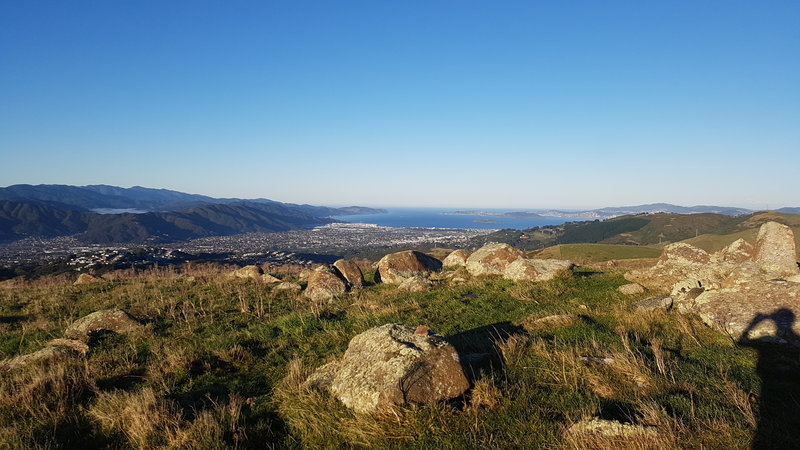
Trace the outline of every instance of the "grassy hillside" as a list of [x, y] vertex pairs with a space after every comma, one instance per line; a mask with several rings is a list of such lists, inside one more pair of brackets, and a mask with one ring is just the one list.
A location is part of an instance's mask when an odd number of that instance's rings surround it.
[[577, 263], [588, 263], [638, 258], [657, 258], [661, 253], [661, 249], [657, 247], [634, 246], [626, 245], [596, 244], [563, 244], [546, 248], [535, 253], [537, 258], [544, 258], [567, 259]]
[[[706, 235], [729, 235], [741, 232], [746, 232], [741, 236], [750, 236], [766, 221], [776, 221], [794, 227], [800, 227], [800, 215], [767, 211], [745, 216], [736, 217], [719, 214], [673, 214], [661, 213], [619, 217], [602, 221], [572, 222], [557, 226], [542, 227], [526, 230], [503, 230], [474, 239], [474, 245], [478, 246], [488, 242], [504, 242], [526, 250], [537, 250], [554, 245], [580, 243], [597, 243], [621, 245], [656, 245], [682, 241]], [[714, 248], [713, 237], [708, 241]], [[704, 245], [706, 241], [699, 239]]]
[[[372, 286], [323, 304], [312, 303], [293, 293], [276, 291], [264, 284], [226, 279], [216, 267], [188, 267], [184, 273], [156, 269], [145, 273], [118, 272], [114, 280], [74, 287], [67, 278], [46, 278], [33, 282], [5, 284], [0, 289], [0, 359], [27, 353], [60, 336], [71, 321], [98, 309], [120, 307], [147, 321], [147, 330], [136, 335], [103, 335], [85, 360], [4, 373], [0, 380], [0, 446], [18, 448], [52, 447], [87, 448], [351, 448], [585, 448], [589, 443], [578, 438], [565, 438], [565, 430], [579, 419], [597, 416], [658, 426], [658, 436], [623, 443], [601, 438], [593, 443], [601, 448], [748, 448], [758, 423], [755, 408], [760, 387], [755, 349], [734, 346], [728, 337], [710, 330], [696, 319], [675, 314], [638, 315], [628, 312], [628, 305], [639, 298], [625, 297], [615, 289], [625, 282], [620, 273], [579, 272], [578, 276], [538, 284], [518, 283], [496, 279], [470, 279], [458, 286], [439, 285], [426, 292], [408, 294], [384, 285]], [[303, 388], [301, 382], [309, 372], [344, 351], [350, 338], [366, 329], [391, 322], [427, 325], [447, 337], [461, 353], [489, 353], [495, 363], [471, 373], [474, 388], [455, 403], [399, 408], [388, 416], [358, 416], [327, 395]], [[569, 314], [567, 320], [547, 325], [534, 320], [551, 314]], [[798, 360], [790, 360], [786, 370], [797, 371]], [[792, 425], [781, 428], [787, 438], [793, 437]], [[611, 358], [599, 364], [594, 357]]]

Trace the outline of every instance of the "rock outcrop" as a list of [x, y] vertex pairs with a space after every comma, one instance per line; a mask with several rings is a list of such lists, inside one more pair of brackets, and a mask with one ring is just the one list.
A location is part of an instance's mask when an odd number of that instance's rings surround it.
[[521, 258], [509, 263], [505, 268], [502, 274], [503, 278], [516, 281], [530, 281], [535, 282], [551, 280], [563, 274], [570, 272], [574, 266], [572, 262], [564, 260], [550, 259], [523, 259]]
[[687, 280], [704, 287], [713, 287], [723, 280], [734, 266], [730, 263], [719, 263], [711, 264], [712, 260], [711, 256], [703, 250], [684, 243], [675, 243], [666, 246], [656, 265], [647, 269], [629, 272], [624, 275], [627, 280], [652, 290], [670, 292], [676, 283]]
[[358, 265], [351, 261], [342, 259], [338, 259], [332, 266], [338, 271], [340, 275], [347, 283], [351, 289], [361, 289], [364, 285], [364, 278], [361, 270]]
[[678, 306], [679, 311], [697, 314], [705, 324], [724, 332], [736, 340], [746, 340], [766, 338], [782, 341], [791, 341], [796, 344], [800, 343], [800, 320], [796, 320], [800, 312], [800, 284], [783, 281], [763, 281], [743, 284], [733, 288], [704, 291], [692, 299], [684, 299]]
[[51, 363], [68, 359], [76, 359], [81, 355], [69, 348], [60, 346], [49, 346], [37, 351], [12, 358], [6, 360], [0, 361], [0, 370], [11, 370], [22, 369], [36, 364]]
[[411, 403], [424, 404], [460, 397], [470, 386], [462, 368], [458, 354], [453, 346], [424, 326], [414, 327], [396, 324], [387, 324], [367, 331], [356, 336], [351, 340], [343, 357], [319, 368], [305, 383], [309, 386], [329, 391], [348, 407], [360, 413], [375, 413], [390, 412], [391, 406]]
[[800, 284], [790, 281], [799, 275], [793, 231], [788, 227], [772, 221], [761, 226], [755, 247], [742, 240], [738, 240], [709, 258], [706, 253], [685, 244], [668, 245], [658, 263], [650, 269], [626, 274], [627, 279], [671, 293], [669, 297], [649, 299], [647, 304], [633, 305], [637, 310], [654, 309], [668, 309], [667, 303], [673, 304], [679, 312], [696, 314], [707, 324], [726, 333], [736, 340], [767, 339], [778, 341], [791, 341], [800, 345], [800, 324], [796, 319], [800, 313]]
[[754, 246], [743, 239], [740, 238], [721, 250], [712, 255], [713, 260], [722, 262], [741, 263], [752, 260], [755, 252]]
[[767, 222], [761, 226], [757, 237], [754, 260], [766, 270], [776, 276], [792, 276], [800, 273], [797, 263], [797, 257], [793, 232], [788, 226], [774, 222]]
[[507, 244], [497, 243], [492, 243], [484, 246], [477, 250], [468, 257], [466, 263], [466, 267], [470, 274], [474, 276], [487, 275], [503, 275], [508, 265], [517, 260], [523, 258], [523, 253], [519, 250]]
[[464, 250], [459, 249], [452, 252], [442, 261], [444, 267], [465, 267], [469, 254]]
[[442, 263], [437, 259], [420, 252], [408, 250], [387, 255], [377, 262], [376, 281], [389, 284], [400, 284], [407, 279], [416, 276], [427, 277], [433, 272], [441, 271]]
[[110, 309], [97, 311], [87, 315], [73, 322], [65, 331], [65, 336], [69, 339], [79, 340], [85, 342], [89, 341], [91, 337], [99, 333], [112, 332], [121, 334], [125, 334], [145, 328], [140, 322], [125, 311], [120, 309]]
[[346, 290], [345, 282], [331, 270], [326, 267], [322, 266], [315, 270], [309, 275], [306, 289], [304, 295], [309, 298], [316, 301], [328, 301], [339, 295], [343, 294]]

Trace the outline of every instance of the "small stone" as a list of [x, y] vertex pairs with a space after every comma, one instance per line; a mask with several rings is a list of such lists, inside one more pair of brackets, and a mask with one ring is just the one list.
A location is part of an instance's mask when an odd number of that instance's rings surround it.
[[644, 293], [644, 288], [640, 285], [636, 283], [629, 283], [631, 284], [626, 284], [618, 287], [618, 291], [626, 295], [636, 295]]

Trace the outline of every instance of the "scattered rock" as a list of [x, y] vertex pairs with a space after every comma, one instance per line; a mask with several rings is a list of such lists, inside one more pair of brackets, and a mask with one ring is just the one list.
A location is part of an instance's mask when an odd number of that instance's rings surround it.
[[259, 267], [254, 265], [249, 265], [233, 271], [228, 274], [230, 278], [241, 278], [246, 279], [261, 280], [263, 274], [263, 270]]
[[451, 252], [443, 261], [443, 267], [462, 267], [466, 266], [467, 259], [469, 255], [465, 250], [458, 249]]
[[774, 222], [767, 222], [760, 227], [755, 247], [755, 261], [767, 270], [773, 273], [777, 276], [788, 276], [800, 274], [797, 263], [797, 257], [793, 232], [788, 226]]
[[280, 283], [283, 281], [269, 274], [264, 273], [261, 277], [260, 280], [265, 283], [269, 284]]
[[382, 413], [390, 411], [391, 406], [412, 403], [423, 404], [451, 399], [462, 395], [470, 386], [464, 373], [456, 350], [440, 336], [429, 331], [417, 334], [423, 328], [394, 324], [388, 324], [365, 331], [351, 339], [343, 358], [320, 367], [305, 383], [310, 386], [328, 390], [347, 406], [361, 413]]
[[309, 298], [316, 301], [328, 301], [332, 299], [337, 295], [343, 294], [346, 290], [345, 282], [341, 279], [332, 271], [326, 267], [321, 266], [310, 274], [308, 278], [308, 282], [304, 295]]
[[634, 438], [645, 437], [656, 437], [658, 433], [657, 427], [627, 423], [623, 423], [615, 420], [606, 420], [595, 417], [589, 420], [584, 420], [573, 425], [567, 430], [567, 434], [574, 435], [593, 434], [608, 437]]
[[73, 322], [65, 331], [65, 336], [70, 339], [80, 340], [85, 342], [89, 341], [92, 336], [99, 333], [110, 332], [124, 334], [143, 329], [144, 327], [139, 321], [123, 310], [119, 309], [111, 309], [97, 311], [87, 315]]
[[80, 340], [72, 339], [68, 339], [56, 338], [58, 339], [53, 339], [47, 343], [47, 347], [62, 347], [70, 349], [84, 356], [89, 350], [89, 346], [84, 342]]
[[358, 265], [351, 261], [340, 259], [333, 263], [333, 267], [338, 270], [340, 275], [348, 284], [351, 289], [358, 289], [364, 287], [364, 279], [363, 274]]
[[432, 272], [437, 272], [441, 270], [442, 263], [437, 259], [420, 252], [408, 250], [387, 255], [377, 262], [376, 280], [381, 283], [394, 284], [400, 284], [407, 279], [416, 276], [427, 277]]
[[659, 296], [655, 297], [652, 297], [636, 302], [632, 305], [635, 312], [648, 312], [660, 310], [665, 311], [669, 311], [673, 305], [673, 298], [669, 296]]
[[523, 253], [519, 250], [507, 244], [499, 243], [493, 243], [484, 246], [477, 250], [468, 257], [466, 263], [466, 267], [470, 274], [474, 276], [487, 275], [503, 275], [508, 265], [517, 260], [523, 258]]
[[91, 275], [87, 273], [81, 273], [73, 284], [76, 285], [84, 285], [96, 283], [102, 281], [102, 279]]
[[67, 347], [55, 346], [50, 347], [46, 347], [40, 350], [28, 354], [22, 355], [9, 359], [0, 362], [0, 370], [14, 370], [31, 366], [35, 364], [50, 363], [67, 359], [73, 359], [78, 357], [78, 353]]
[[568, 273], [574, 266], [572, 262], [563, 260], [553, 259], [524, 259], [520, 258], [508, 264], [503, 272], [503, 278], [518, 281], [533, 281], [535, 282], [551, 280], [562, 274]]
[[636, 283], [629, 283], [631, 284], [626, 284], [618, 287], [618, 291], [626, 295], [636, 295], [644, 293], [644, 288], [640, 285]]
[[277, 284], [274, 289], [284, 291], [300, 292], [302, 289], [301, 285], [296, 283], [290, 282], [282, 282], [278, 284]]
[[417, 276], [406, 279], [398, 286], [398, 290], [410, 292], [420, 292], [428, 290], [432, 284], [432, 283], [429, 279]]

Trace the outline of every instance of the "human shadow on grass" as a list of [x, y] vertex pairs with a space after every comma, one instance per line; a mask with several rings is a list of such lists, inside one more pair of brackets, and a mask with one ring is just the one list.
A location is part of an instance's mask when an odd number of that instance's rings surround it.
[[462, 367], [471, 385], [484, 373], [503, 369], [503, 358], [498, 343], [503, 342], [513, 335], [526, 333], [523, 328], [508, 321], [504, 321], [472, 329], [445, 337], [446, 340], [454, 346], [459, 355]]
[[[791, 310], [783, 308], [777, 310], [770, 314], [760, 314], [754, 317], [738, 341], [740, 345], [753, 348], [758, 352], [757, 372], [761, 380], [761, 388], [758, 400], [757, 429], [751, 448], [756, 449], [800, 448], [800, 337], [793, 330], [796, 318]], [[765, 321], [773, 321], [776, 331], [775, 335], [750, 339], [749, 334]]]

